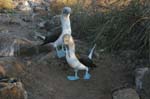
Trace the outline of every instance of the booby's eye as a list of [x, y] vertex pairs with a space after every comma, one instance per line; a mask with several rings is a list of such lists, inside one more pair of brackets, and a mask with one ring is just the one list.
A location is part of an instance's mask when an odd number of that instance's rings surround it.
[[65, 9], [64, 8], [63, 13], [67, 13], [67, 9]]

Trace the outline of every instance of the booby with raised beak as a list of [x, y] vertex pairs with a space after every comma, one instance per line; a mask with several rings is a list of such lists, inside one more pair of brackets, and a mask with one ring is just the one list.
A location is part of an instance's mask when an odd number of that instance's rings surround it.
[[[61, 22], [62, 32], [58, 33], [52, 33], [52, 34], [48, 36], [42, 37], [44, 41], [43, 42], [41, 45], [44, 45], [49, 43], [53, 45], [56, 50], [58, 57], [63, 57], [65, 52], [64, 53], [63, 42], [63, 37], [66, 33], [67, 34], [71, 35], [71, 29], [70, 20], [71, 8], [69, 7], [64, 7], [62, 11], [61, 17], [60, 18]], [[58, 46], [62, 46], [60, 51], [58, 47]]]

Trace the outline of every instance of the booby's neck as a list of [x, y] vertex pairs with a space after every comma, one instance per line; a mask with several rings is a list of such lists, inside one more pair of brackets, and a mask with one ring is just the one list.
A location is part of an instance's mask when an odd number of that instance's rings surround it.
[[70, 49], [69, 47], [67, 48], [66, 49], [66, 57], [73, 57], [71, 58], [75, 57], [74, 58], [76, 57], [74, 49]]
[[69, 57], [74, 57], [75, 58], [76, 57], [75, 50], [75, 45], [73, 44], [74, 45], [69, 45], [67, 49], [67, 53]]
[[75, 43], [73, 37], [71, 35], [68, 46], [70, 52], [75, 53]]
[[62, 33], [67, 34], [71, 34], [71, 30], [70, 19], [70, 15], [61, 15], [61, 19], [62, 29]]

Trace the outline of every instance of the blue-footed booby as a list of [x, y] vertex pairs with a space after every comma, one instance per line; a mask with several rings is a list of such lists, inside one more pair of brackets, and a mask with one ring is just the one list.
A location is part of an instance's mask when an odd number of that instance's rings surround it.
[[73, 68], [75, 72], [75, 75], [73, 76], [68, 76], [67, 79], [70, 80], [75, 80], [79, 79], [78, 74], [78, 70], [85, 70], [84, 80], [85, 79], [90, 79], [91, 75], [89, 73], [89, 67], [96, 67], [96, 66], [91, 59], [93, 51], [94, 51], [95, 45], [91, 51], [90, 55], [89, 53], [89, 58], [80, 57], [79, 60], [77, 57], [75, 53], [75, 44], [73, 39], [71, 35], [66, 34], [65, 36], [64, 34], [64, 41], [66, 54], [66, 58], [67, 62], [69, 65], [69, 66]]
[[[71, 8], [69, 7], [64, 7], [62, 11], [61, 17], [60, 18], [61, 22], [62, 32], [54, 33], [48, 36], [42, 37], [44, 41], [43, 42], [41, 45], [44, 45], [49, 43], [53, 45], [56, 50], [58, 57], [62, 57], [65, 56], [65, 52], [63, 46], [63, 37], [66, 33], [67, 34], [71, 35], [71, 29], [70, 20]], [[58, 46], [62, 46], [61, 50], [60, 48], [59, 50]]]

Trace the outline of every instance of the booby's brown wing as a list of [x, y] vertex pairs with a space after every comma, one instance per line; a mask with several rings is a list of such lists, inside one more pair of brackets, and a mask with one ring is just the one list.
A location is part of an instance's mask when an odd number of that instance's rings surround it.
[[46, 36], [45, 40], [44, 41], [41, 45], [45, 45], [49, 43], [55, 42], [59, 37], [61, 34], [61, 32], [55, 32], [57, 33], [53, 33], [50, 35]]
[[92, 60], [85, 56], [80, 57], [78, 58], [80, 62], [86, 66], [93, 68], [98, 67], [94, 64], [93, 60]]

